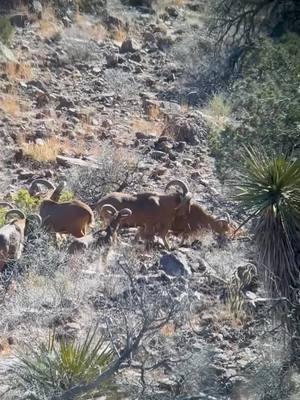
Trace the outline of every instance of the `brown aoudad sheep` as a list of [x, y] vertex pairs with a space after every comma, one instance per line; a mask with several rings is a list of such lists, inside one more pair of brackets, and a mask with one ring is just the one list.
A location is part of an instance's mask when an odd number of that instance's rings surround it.
[[149, 192], [144, 192], [133, 194], [115, 192], [107, 195], [98, 202], [96, 206], [96, 210], [103, 219], [108, 217], [101, 212], [101, 209], [104, 204], [110, 204], [119, 211], [122, 209], [127, 208], [131, 210], [132, 214], [121, 221], [120, 226], [135, 227], [142, 227], [143, 231], [143, 239], [145, 239], [148, 247], [151, 242], [154, 229], [163, 240], [165, 246], [168, 250], [169, 247], [166, 236], [171, 227], [174, 220], [177, 215], [184, 215], [188, 212], [190, 207], [191, 195], [186, 184], [180, 180], [172, 180], [166, 185], [165, 192], [172, 186], [177, 186], [181, 189], [181, 193], [177, 192], [171, 193]]
[[88, 232], [88, 230], [94, 226], [94, 215], [92, 209], [86, 204], [78, 200], [69, 201], [69, 202], [58, 203], [59, 198], [61, 191], [65, 185], [64, 181], [56, 188], [46, 180], [40, 179], [32, 182], [29, 192], [34, 193], [34, 188], [37, 183], [48, 185], [50, 191], [47, 195], [48, 198], [42, 200], [40, 207], [40, 215], [42, 219], [42, 225], [53, 232], [61, 234], [70, 234], [77, 238], [85, 236]]
[[[0, 206], [10, 208], [10, 209], [5, 215], [5, 223], [0, 229], [0, 272], [3, 270], [7, 262], [13, 260], [17, 260], [21, 257], [24, 245], [25, 234], [28, 221], [33, 219], [37, 220], [40, 225], [41, 221], [39, 216], [34, 214], [26, 218], [25, 214], [19, 209], [14, 209], [10, 203], [0, 202]], [[12, 216], [17, 217], [12, 220], [8, 223], [8, 218]]]
[[233, 223], [228, 213], [225, 213], [225, 219], [216, 218], [216, 217], [208, 213], [197, 203], [192, 200], [189, 212], [183, 216], [178, 215], [174, 220], [170, 230], [173, 235], [182, 237], [181, 245], [190, 236], [198, 233], [202, 230], [208, 229], [221, 235], [228, 236], [233, 235], [236, 229], [236, 227]]
[[90, 247], [100, 247], [106, 244], [112, 243], [116, 241], [116, 237], [119, 226], [122, 219], [128, 217], [132, 212], [128, 209], [123, 209], [118, 212], [113, 206], [106, 204], [102, 206], [101, 212], [109, 214], [110, 217], [112, 217], [110, 222], [106, 229], [102, 229], [91, 234], [85, 236], [81, 238], [75, 239], [70, 245], [68, 250], [71, 254], [88, 249]]

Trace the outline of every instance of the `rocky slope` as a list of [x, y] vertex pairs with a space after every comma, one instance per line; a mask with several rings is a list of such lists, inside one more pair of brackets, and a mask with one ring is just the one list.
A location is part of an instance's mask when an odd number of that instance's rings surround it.
[[[59, 16], [55, 16], [53, 10], [45, 7], [42, 18], [16, 28], [11, 48], [18, 63], [6, 62], [0, 77], [0, 139], [7, 150], [2, 174], [5, 178], [1, 194], [3, 198], [23, 187], [28, 187], [33, 178], [46, 177], [55, 181], [63, 177], [68, 178], [74, 164], [84, 162], [90, 157], [100, 157], [108, 148], [129, 161], [138, 160], [137, 172], [129, 190], [154, 189], [162, 190], [169, 179], [186, 179], [195, 198], [210, 212], [222, 217], [227, 210], [238, 223], [239, 216], [224, 187], [216, 178], [213, 160], [210, 156], [207, 142], [208, 128], [201, 108], [194, 103], [194, 97], [201, 94], [201, 88], [191, 88], [187, 79], [190, 72], [210, 44], [205, 32], [205, 3], [191, 1], [171, 2], [151, 12], [146, 8], [129, 7], [115, 0], [106, 5], [98, 16], [79, 14], [63, 9]], [[193, 298], [194, 309], [189, 322], [175, 324], [176, 329], [166, 334], [167, 341], [172, 342], [174, 358], [183, 340], [185, 351], [195, 355], [189, 366], [195, 370], [200, 369], [195, 356], [203, 357], [203, 350], [213, 349], [202, 384], [196, 387], [199, 398], [243, 398], [239, 390], [244, 381], [243, 372], [246, 366], [258, 357], [260, 351], [256, 344], [257, 332], [264, 324], [259, 311], [252, 311], [243, 322], [234, 316], [220, 299], [220, 295], [238, 266], [247, 264], [252, 255], [249, 243], [240, 240], [221, 242], [209, 235], [205, 235], [191, 245], [176, 250], [165, 266], [161, 248], [144, 255], [141, 247], [136, 250], [137, 271], [150, 280], [163, 269], [170, 275], [181, 275]], [[44, 295], [43, 304], [40, 283], [36, 284], [35, 296], [30, 300], [17, 292], [25, 287], [19, 281], [15, 288], [6, 294], [3, 311], [2, 357], [0, 351], [0, 373], [5, 384], [6, 358], [6, 339], [10, 336], [20, 344], [29, 330], [35, 336], [44, 335], [57, 311], [51, 298]], [[71, 332], [80, 336], [86, 325], [96, 318], [103, 293], [91, 284], [89, 275], [85, 273], [81, 279], [86, 288], [78, 304], [59, 308], [59, 315], [67, 314], [57, 323], [63, 332]], [[178, 378], [176, 369], [166, 368], [164, 372], [150, 377], [162, 399], [174, 392]], [[136, 378], [133, 370], [123, 378], [130, 381]], [[185, 394], [189, 385], [188, 380], [180, 390]], [[115, 249], [111, 256], [112, 261], [119, 252]], [[105, 274], [100, 276], [105, 287]], [[253, 312], [258, 313], [253, 321]]]

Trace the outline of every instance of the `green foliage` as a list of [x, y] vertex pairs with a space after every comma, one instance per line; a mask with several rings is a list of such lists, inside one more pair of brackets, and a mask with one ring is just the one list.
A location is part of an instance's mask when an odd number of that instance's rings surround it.
[[0, 227], [4, 225], [5, 221], [5, 215], [8, 210], [9, 209], [7, 209], [0, 207]]
[[[218, 133], [213, 132], [211, 139], [212, 150], [217, 159], [217, 167], [221, 175], [225, 176], [238, 168], [242, 161], [243, 146], [250, 146], [254, 143], [264, 149], [269, 154], [290, 152], [292, 144], [300, 147], [300, 92], [299, 87], [300, 65], [300, 38], [296, 35], [288, 35], [281, 42], [274, 44], [270, 40], [265, 40], [258, 51], [253, 52], [248, 56], [244, 69], [244, 78], [234, 82], [229, 100], [235, 117], [235, 122], [228, 124], [224, 130]], [[295, 154], [299, 154], [299, 149]]]
[[[12, 372], [16, 381], [12, 383], [11, 390], [20, 389], [24, 394], [25, 398], [36, 400], [43, 398], [49, 398], [56, 394], [60, 394], [76, 385], [91, 382], [105, 370], [109, 366], [112, 361], [112, 352], [103, 337], [97, 338], [97, 328], [88, 332], [83, 343], [78, 343], [74, 340], [62, 340], [57, 343], [55, 340], [55, 332], [49, 336], [48, 342], [42, 343], [36, 348], [31, 344], [27, 346], [27, 350], [18, 356], [19, 360], [14, 366]], [[85, 396], [80, 398], [91, 398], [91, 392]]]
[[103, 8], [106, 4], [106, 0], [76, 0], [76, 2], [81, 12], [95, 14], [99, 14], [103, 12]]
[[256, 151], [246, 151], [244, 171], [240, 174], [236, 185], [237, 189], [236, 200], [249, 211], [258, 218], [254, 233], [254, 237], [257, 245], [259, 265], [265, 268], [264, 274], [266, 278], [267, 287], [273, 294], [287, 297], [292, 304], [294, 303], [295, 289], [298, 285], [298, 278], [300, 265], [297, 265], [297, 256], [300, 251], [300, 161], [281, 157], [269, 157]]
[[12, 196], [13, 202], [14, 200], [15, 205], [27, 214], [28, 213], [35, 212], [40, 204], [40, 200], [35, 198], [30, 195], [27, 189], [21, 188], [16, 194]]
[[260, 152], [251, 150], [246, 150], [245, 164], [246, 166], [245, 172], [240, 175], [238, 187], [239, 191], [236, 198], [242, 205], [252, 213], [257, 214], [263, 212], [269, 208], [275, 216], [279, 215], [284, 218], [288, 214], [292, 214], [296, 217], [300, 218], [300, 160], [292, 161], [282, 157], [270, 158]]
[[75, 197], [73, 192], [71, 191], [63, 191], [60, 196], [59, 201], [60, 202], [66, 202], [74, 200]]
[[217, 118], [224, 118], [228, 117], [231, 113], [231, 106], [228, 102], [226, 98], [223, 94], [215, 94], [211, 99], [208, 104], [208, 111], [211, 115], [216, 117]]
[[13, 27], [10, 22], [11, 21], [7, 18], [8, 17], [0, 16], [0, 41], [5, 44], [8, 44], [12, 36], [13, 32]]

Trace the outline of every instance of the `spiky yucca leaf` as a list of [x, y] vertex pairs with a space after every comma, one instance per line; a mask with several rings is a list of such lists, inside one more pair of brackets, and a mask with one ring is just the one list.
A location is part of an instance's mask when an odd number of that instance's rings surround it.
[[300, 251], [300, 160], [290, 160], [282, 156], [270, 158], [251, 149], [246, 151], [245, 162], [245, 170], [240, 174], [239, 181], [236, 185], [237, 189], [236, 200], [254, 216], [259, 217], [255, 229], [254, 236], [258, 251], [258, 263], [264, 274], [267, 288], [275, 295], [287, 297], [289, 301], [294, 302], [299, 279], [299, 266], [297, 260], [297, 255]]
[[299, 160], [289, 160], [282, 156], [271, 158], [267, 157], [264, 153], [260, 153], [252, 149], [246, 149], [246, 154], [244, 159], [246, 168], [240, 175], [239, 182], [236, 186], [239, 188], [236, 198], [243, 206], [253, 213], [260, 213], [270, 207], [275, 215], [279, 214], [283, 217], [285, 215], [294, 215], [299, 217], [300, 213], [300, 164]]
[[[25, 392], [23, 399], [40, 399], [49, 398], [56, 394], [62, 393], [66, 390], [72, 388], [74, 385], [88, 383], [97, 377], [102, 371], [108, 367], [113, 360], [112, 353], [109, 345], [105, 344], [105, 340], [101, 336], [97, 338], [97, 327], [93, 330], [89, 330], [83, 343], [74, 340], [70, 341], [61, 340], [57, 344], [54, 339], [55, 331], [50, 335], [47, 343], [42, 343], [36, 347], [30, 344], [26, 348], [19, 356], [19, 360], [13, 367], [11, 372], [13, 377], [12, 386], [12, 390], [21, 390]], [[108, 388], [113, 386], [111, 382], [107, 382]], [[106, 386], [100, 389], [105, 390]]]

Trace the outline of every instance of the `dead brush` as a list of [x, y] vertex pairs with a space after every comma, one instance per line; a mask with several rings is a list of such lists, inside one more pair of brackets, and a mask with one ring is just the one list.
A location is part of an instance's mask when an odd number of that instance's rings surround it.
[[9, 78], [15, 81], [18, 80], [28, 80], [32, 79], [33, 75], [33, 72], [30, 64], [28, 63], [22, 63], [10, 62], [5, 64], [5, 68], [4, 69], [5, 73], [8, 77]]
[[238, 267], [234, 272], [232, 278], [228, 282], [224, 291], [222, 297], [225, 303], [229, 305], [230, 312], [234, 315], [235, 318], [242, 320], [246, 319], [251, 311], [251, 307], [246, 298], [246, 291], [256, 292], [257, 288], [258, 281], [257, 280], [258, 276], [256, 267], [251, 262], [246, 264]]
[[77, 12], [75, 18], [75, 22], [79, 29], [83, 32], [90, 38], [98, 41], [103, 40], [107, 37], [107, 32], [104, 26], [102, 26], [99, 22], [95, 23], [92, 23], [87, 16]]
[[43, 20], [42, 18], [39, 22], [39, 31], [41, 36], [45, 39], [49, 39], [56, 36], [57, 35], [61, 32], [61, 25], [57, 18], [56, 17], [54, 10], [49, 6], [44, 9], [43, 16]]
[[120, 29], [113, 29], [110, 35], [113, 40], [117, 43], [119, 44], [123, 42], [127, 39], [129, 33], [124, 30]]
[[1, 111], [10, 116], [15, 117], [19, 116], [25, 109], [24, 105], [17, 96], [13, 94], [9, 94], [5, 95], [2, 94], [0, 97], [0, 111]]
[[20, 146], [25, 156], [29, 157], [33, 160], [41, 162], [46, 162], [55, 161], [58, 155], [62, 149], [62, 145], [60, 141], [56, 138], [50, 138], [42, 144], [31, 143], [21, 142]]

